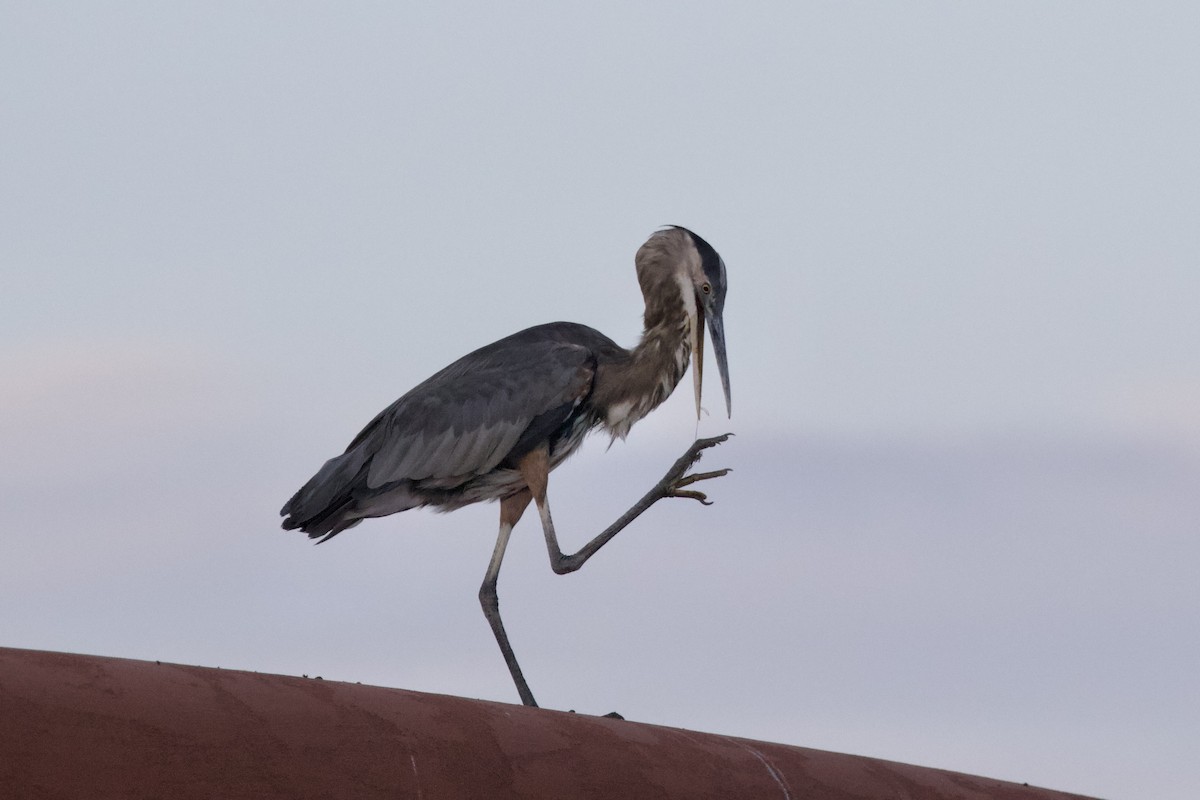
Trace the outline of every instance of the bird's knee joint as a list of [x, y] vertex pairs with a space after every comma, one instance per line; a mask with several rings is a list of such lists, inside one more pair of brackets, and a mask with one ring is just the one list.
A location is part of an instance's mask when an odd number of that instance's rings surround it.
[[577, 563], [573, 560], [567, 557], [563, 557], [552, 562], [551, 566], [553, 571], [559, 575], [563, 575], [571, 573], [579, 569], [582, 563]]

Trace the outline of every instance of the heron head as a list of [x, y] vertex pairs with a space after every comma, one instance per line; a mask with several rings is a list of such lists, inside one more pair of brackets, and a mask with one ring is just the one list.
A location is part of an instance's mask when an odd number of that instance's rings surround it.
[[693, 371], [697, 417], [701, 415], [701, 395], [704, 358], [704, 329], [706, 325], [710, 335], [719, 372], [728, 415], [731, 416], [731, 398], [723, 320], [723, 311], [727, 287], [726, 270], [723, 260], [713, 247], [698, 235], [682, 227], [673, 226], [673, 230], [678, 231], [690, 238], [689, 252], [678, 262], [682, 271], [678, 274], [681, 290], [693, 293], [697, 317], [693, 321], [690, 332], [694, 362]]

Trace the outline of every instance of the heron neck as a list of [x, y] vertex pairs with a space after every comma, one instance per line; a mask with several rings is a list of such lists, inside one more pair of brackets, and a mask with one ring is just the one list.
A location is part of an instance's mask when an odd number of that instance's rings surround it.
[[691, 356], [689, 317], [682, 307], [676, 306], [675, 313], [668, 313], [666, 307], [652, 317], [648, 306], [646, 317], [646, 326], [640, 341], [625, 357], [604, 366], [607, 375], [596, 382], [596, 405], [602, 416], [602, 422], [614, 437], [624, 438], [633, 424], [666, 400], [687, 370]]

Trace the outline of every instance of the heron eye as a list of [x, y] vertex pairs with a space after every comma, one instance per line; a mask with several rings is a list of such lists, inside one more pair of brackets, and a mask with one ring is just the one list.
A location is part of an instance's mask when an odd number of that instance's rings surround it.
[[702, 292], [706, 295], [710, 294], [712, 290], [709, 283], [705, 282], [700, 287]]

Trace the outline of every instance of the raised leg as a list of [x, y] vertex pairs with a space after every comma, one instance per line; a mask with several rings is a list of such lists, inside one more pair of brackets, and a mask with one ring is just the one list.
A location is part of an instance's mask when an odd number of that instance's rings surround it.
[[684, 497], [694, 499], [706, 505], [711, 503], [703, 492], [682, 488], [697, 482], [723, 476], [731, 470], [725, 469], [688, 475], [687, 471], [700, 458], [703, 451], [727, 440], [731, 433], [715, 437], [697, 440], [671, 467], [661, 481], [610, 526], [595, 537], [577, 552], [570, 555], [563, 554], [559, 545], [548, 506], [546, 494], [548, 475], [548, 453], [544, 447], [534, 450], [520, 461], [518, 465], [538, 507], [552, 569], [560, 575], [576, 571], [594, 554], [626, 526], [659, 500], [669, 497]]
[[536, 702], [527, 684], [510, 644], [500, 616], [497, 588], [499, 571], [511, 532], [530, 501], [531, 495], [527, 489], [501, 501], [501, 521], [496, 545], [479, 593], [481, 605], [504, 657], [523, 704], [536, 707]]
[[723, 476], [731, 470], [725, 469], [688, 475], [687, 470], [701, 457], [702, 451], [728, 440], [729, 434], [697, 441], [672, 466], [661, 481], [615, 522], [573, 555], [564, 555], [559, 547], [546, 497], [549, 464], [548, 453], [544, 447], [533, 451], [521, 460], [519, 466], [528, 488], [502, 500], [500, 528], [493, 554], [479, 592], [481, 605], [506, 662], [523, 704], [536, 707], [536, 702], [527, 684], [510, 644], [500, 616], [497, 588], [499, 572], [512, 530], [532, 499], [537, 501], [552, 567], [557, 574], [564, 574], [577, 570], [598, 550], [638, 516], [659, 500], [668, 497], [686, 497], [710, 504], [703, 492], [683, 488], [699, 481]]

